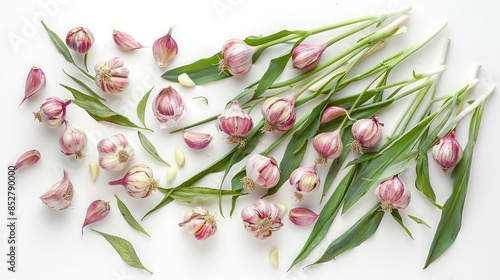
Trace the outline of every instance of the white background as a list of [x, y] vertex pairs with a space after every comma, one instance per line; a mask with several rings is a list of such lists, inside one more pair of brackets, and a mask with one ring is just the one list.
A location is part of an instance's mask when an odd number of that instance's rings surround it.
[[[58, 140], [63, 128], [52, 130], [34, 121], [32, 114], [48, 96], [71, 97], [58, 83], [74, 84], [63, 74], [62, 68], [76, 76], [80, 74], [57, 53], [39, 22], [41, 18], [62, 38], [74, 26], [86, 26], [94, 32], [97, 40], [90, 53], [89, 64], [120, 55], [131, 70], [131, 86], [118, 98], [108, 97], [109, 105], [138, 123], [134, 108], [147, 89], [155, 86], [146, 110], [146, 121], [156, 132], [147, 134], [165, 160], [175, 165], [173, 150], [180, 147], [186, 155], [187, 162], [171, 185], [175, 186], [216, 160], [231, 148], [211, 123], [197, 128], [215, 136], [212, 144], [203, 151], [191, 151], [183, 142], [180, 135], [161, 131], [150, 109], [152, 98], [162, 88], [173, 83], [159, 77], [164, 70], [157, 67], [148, 48], [129, 53], [122, 52], [113, 44], [111, 32], [114, 28], [131, 34], [144, 45], [150, 46], [155, 39], [165, 34], [170, 26], [175, 26], [173, 34], [179, 45], [179, 54], [169, 67], [179, 66], [216, 53], [226, 39], [260, 34], [267, 35], [283, 29], [309, 29], [374, 12], [412, 5], [407, 33], [390, 41], [388, 47], [377, 57], [381, 58], [425, 38], [447, 20], [449, 25], [437, 38], [401, 66], [395, 77], [409, 77], [411, 70], [423, 71], [436, 65], [444, 39], [450, 38], [452, 42], [439, 94], [446, 94], [468, 83], [475, 65], [481, 64], [480, 83], [472, 94], [477, 97], [489, 84], [500, 81], [497, 28], [500, 24], [497, 14], [498, 8], [492, 1], [342, 1], [247, 1], [239, 0], [155, 1], [101, 1], [41, 0], [37, 1], [2, 1], [1, 58], [3, 135], [1, 165], [2, 182], [7, 182], [6, 168], [28, 149], [39, 149], [43, 157], [36, 165], [17, 173], [17, 206], [18, 226], [16, 236], [18, 244], [16, 273], [7, 272], [6, 253], [8, 236], [6, 190], [0, 191], [0, 274], [2, 279], [90, 279], [117, 280], [156, 279], [229, 279], [433, 279], [438, 280], [497, 279], [500, 275], [498, 225], [500, 193], [496, 177], [498, 173], [498, 97], [494, 94], [488, 102], [475, 152], [469, 191], [465, 206], [462, 229], [456, 241], [449, 250], [426, 270], [422, 269], [440, 214], [414, 187], [414, 170], [409, 170], [400, 175], [413, 193], [411, 206], [401, 212], [414, 237], [412, 241], [389, 215], [384, 218], [378, 231], [370, 240], [333, 261], [304, 270], [301, 268], [319, 258], [327, 245], [364, 214], [376, 202], [371, 192], [345, 215], [337, 218], [323, 243], [302, 263], [287, 273], [287, 269], [307, 238], [312, 227], [298, 228], [285, 218], [283, 228], [266, 241], [259, 241], [244, 231], [238, 212], [262, 194], [261, 189], [239, 200], [234, 217], [228, 218], [226, 205], [226, 219], [218, 213], [219, 227], [216, 235], [201, 243], [178, 227], [184, 212], [195, 206], [174, 202], [141, 222], [152, 238], [134, 231], [122, 219], [113, 196], [117, 193], [138, 219], [162, 199], [161, 192], [143, 200], [130, 198], [122, 187], [109, 187], [106, 182], [124, 176], [103, 171], [95, 184], [89, 176], [88, 163], [97, 158], [96, 143], [100, 138], [119, 132], [126, 134], [136, 151], [135, 163], [147, 163], [152, 167], [161, 187], [166, 187], [166, 169], [147, 154], [140, 145], [135, 130], [97, 123], [75, 104], [68, 107], [68, 120], [88, 133], [89, 141], [84, 161], [74, 161], [59, 152]], [[247, 77], [187, 89], [173, 85], [183, 96], [189, 111], [177, 126], [186, 125], [221, 112], [228, 101], [265, 71], [268, 59], [280, 54], [282, 49], [265, 53]], [[40, 196], [62, 177], [62, 168], [67, 169], [75, 188], [74, 208], [59, 212], [49, 209], [39, 200]], [[108, 243], [91, 228], [122, 237], [132, 242], [143, 264], [152, 271], [153, 275], [126, 265]], [[43, 94], [17, 107], [23, 96], [26, 75], [33, 64], [42, 67], [49, 81]], [[106, 219], [85, 229], [82, 238], [80, 232], [87, 206], [95, 199], [111, 200], [112, 211]], [[290, 207], [305, 206], [320, 212], [319, 191], [300, 203], [293, 201], [291, 187], [286, 183], [277, 194], [269, 199], [274, 202], [283, 201]], [[450, 179], [431, 161], [431, 175], [439, 202], [443, 204], [450, 191]], [[404, 101], [381, 116], [387, 132], [404, 106]], [[222, 174], [206, 177], [200, 185], [218, 188]], [[268, 252], [275, 248], [279, 249], [280, 267], [273, 267], [268, 260]], [[467, 118], [459, 128], [458, 137], [465, 147], [467, 136]], [[406, 214], [419, 216], [433, 227], [428, 229], [411, 221]], [[272, 142], [275, 136], [266, 136], [258, 147], [259, 151]], [[217, 211], [217, 202], [203, 203], [213, 212]], [[271, 154], [281, 161], [283, 146]], [[326, 165], [318, 169], [323, 179], [328, 169]], [[311, 148], [304, 160], [313, 160], [314, 154]], [[202, 99], [192, 99], [204, 95], [209, 101], [208, 107]], [[253, 116], [260, 118], [258, 109]]]

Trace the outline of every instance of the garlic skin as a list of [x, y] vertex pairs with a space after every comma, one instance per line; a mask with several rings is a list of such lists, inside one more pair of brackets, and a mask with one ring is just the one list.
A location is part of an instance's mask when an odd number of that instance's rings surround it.
[[443, 172], [445, 172], [456, 165], [461, 159], [463, 155], [463, 149], [458, 141], [455, 136], [455, 129], [450, 134], [442, 138], [440, 138], [432, 148], [431, 151], [432, 156], [437, 163], [442, 167]]
[[320, 120], [320, 124], [324, 124], [334, 120], [339, 117], [343, 115], [348, 115], [348, 111], [345, 108], [337, 106], [328, 106], [323, 112]]
[[82, 236], [83, 234], [83, 230], [87, 225], [92, 224], [98, 222], [102, 220], [109, 214], [110, 210], [110, 208], [109, 201], [99, 200], [95, 200], [88, 206], [85, 219], [82, 226]]
[[230, 39], [223, 44], [221, 52], [223, 58], [219, 62], [219, 70], [223, 71], [227, 70], [231, 75], [236, 76], [242, 76], [248, 73], [252, 66], [253, 62], [252, 60], [253, 56], [257, 50], [256, 48], [248, 45], [241, 39]]
[[97, 148], [99, 155], [98, 163], [101, 168], [108, 171], [120, 171], [124, 170], [135, 154], [135, 151], [129, 143], [126, 137], [122, 134], [116, 134], [106, 138], [101, 139], [97, 144]]
[[182, 131], [182, 135], [184, 140], [188, 147], [189, 147], [196, 150], [200, 150], [205, 148], [210, 144], [213, 139], [213, 137], [209, 134], [200, 132], [196, 132]]
[[319, 62], [321, 57], [327, 45], [323, 45], [307, 44], [303, 43], [298, 45], [293, 49], [292, 54], [292, 68], [298, 69], [303, 71], [307, 71], [315, 67]]
[[129, 83], [129, 68], [125, 67], [123, 59], [119, 57], [114, 57], [108, 60], [99, 61], [94, 67], [95, 75], [95, 84], [105, 93], [113, 95], [119, 95], [128, 87]]
[[308, 226], [312, 224], [318, 219], [319, 215], [313, 211], [307, 208], [303, 207], [298, 207], [290, 210], [288, 214], [290, 221], [294, 224], [298, 226]]
[[317, 151], [318, 155], [315, 161], [316, 164], [323, 164], [327, 163], [328, 159], [336, 159], [342, 154], [343, 150], [343, 145], [341, 135], [341, 130], [336, 130], [334, 131], [321, 133], [317, 135], [313, 138], [313, 148]]
[[17, 160], [14, 166], [14, 171], [16, 171], [33, 165], [39, 161], [41, 157], [41, 153], [37, 150], [29, 150], [22, 154]]
[[202, 206], [199, 206], [185, 213], [183, 220], [183, 222], [179, 223], [179, 227], [184, 228], [188, 233], [193, 235], [197, 240], [205, 240], [216, 233], [217, 225], [215, 217], [211, 214], [210, 214], [206, 208]]
[[154, 179], [152, 169], [148, 166], [144, 164], [136, 164], [129, 169], [123, 178], [113, 181], [109, 182], [109, 185], [113, 186], [116, 185], [123, 185], [127, 192], [131, 197], [140, 198], [144, 198], [148, 197], [151, 193], [157, 189], [159, 184], [158, 180]]
[[269, 156], [265, 156], [258, 154], [254, 154], [249, 157], [246, 166], [246, 176], [241, 179], [241, 181], [244, 185], [244, 188], [251, 190], [255, 189], [255, 185], [268, 189], [273, 187], [279, 182], [280, 178], [280, 170], [276, 161], [273, 157]]
[[51, 187], [47, 192], [40, 197], [43, 203], [48, 207], [52, 209], [59, 210], [64, 210], [70, 208], [72, 205], [71, 201], [73, 197], [74, 191], [73, 186], [69, 178], [67, 171], [63, 170], [64, 174], [63, 178], [58, 182]]
[[24, 97], [19, 105], [20, 106], [28, 99], [40, 95], [45, 88], [46, 86], [46, 78], [45, 74], [42, 69], [36, 66], [33, 66], [27, 76], [25, 86], [25, 92]]
[[43, 122], [47, 127], [52, 128], [57, 128], [61, 126], [65, 122], [66, 112], [66, 107], [71, 104], [71, 100], [64, 101], [56, 97], [48, 97], [42, 104], [39, 111], [33, 113], [35, 117], [39, 122]]
[[112, 32], [112, 36], [115, 43], [121, 50], [126, 51], [131, 51], [139, 49], [145, 47], [133, 38], [130, 34], [114, 29]]
[[187, 108], [181, 96], [171, 85], [167, 87], [162, 89], [156, 96], [153, 101], [152, 106], [153, 113], [156, 118], [160, 123], [160, 129], [165, 129], [170, 126], [174, 125], [186, 114]]
[[261, 108], [261, 112], [266, 122], [264, 126], [261, 131], [264, 132], [268, 131], [273, 132], [276, 130], [282, 131], [286, 131], [293, 127], [295, 123], [296, 119], [295, 105], [295, 98], [288, 98], [270, 97], [265, 100]]
[[68, 32], [66, 38], [66, 45], [71, 49], [79, 53], [84, 54], [88, 52], [92, 46], [95, 40], [95, 36], [88, 28], [82, 27], [75, 27]]
[[381, 207], [384, 212], [389, 213], [394, 209], [403, 209], [407, 207], [411, 199], [411, 194], [409, 188], [406, 187], [397, 174], [392, 178], [387, 180], [380, 183], [375, 190], [375, 194], [377, 198], [381, 203]]
[[166, 35], [159, 38], [154, 42], [152, 48], [153, 56], [155, 60], [159, 67], [166, 67], [173, 59], [177, 55], [178, 51], [178, 46], [175, 40], [171, 36], [173, 29], [171, 26], [169, 30]]
[[67, 156], [75, 155], [76, 159], [81, 159], [85, 157], [85, 155], [83, 152], [87, 145], [87, 136], [85, 132], [75, 127], [66, 120], [65, 122], [66, 128], [63, 134], [60, 138], [59, 142], [61, 150], [61, 152]]
[[320, 184], [320, 178], [317, 172], [316, 167], [316, 163], [311, 166], [307, 167], [300, 167], [294, 170], [291, 174], [289, 180], [290, 184], [295, 187], [295, 191], [294, 196], [295, 200], [300, 201], [302, 200], [304, 195], [310, 194], [312, 192], [317, 189]]
[[243, 111], [239, 104], [238, 100], [234, 100], [229, 107], [225, 109], [223, 113], [218, 117], [216, 124], [217, 128], [221, 131], [228, 135], [227, 142], [233, 144], [237, 144], [241, 147], [245, 145], [245, 141], [244, 137], [249, 134], [252, 130], [254, 124], [252, 119], [247, 112]]
[[250, 205], [244, 208], [241, 213], [241, 217], [243, 221], [244, 227], [247, 231], [251, 233], [257, 238], [262, 240], [266, 239], [271, 236], [274, 231], [278, 231], [283, 225], [281, 221], [281, 216], [280, 209], [275, 205], [263, 199], [259, 199], [254, 202]]
[[369, 148], [374, 147], [379, 144], [382, 138], [382, 128], [384, 124], [380, 122], [379, 117], [374, 116], [369, 119], [361, 119], [355, 122], [352, 127], [351, 131], [354, 139], [350, 144], [350, 149], [357, 153], [362, 153], [364, 148]]

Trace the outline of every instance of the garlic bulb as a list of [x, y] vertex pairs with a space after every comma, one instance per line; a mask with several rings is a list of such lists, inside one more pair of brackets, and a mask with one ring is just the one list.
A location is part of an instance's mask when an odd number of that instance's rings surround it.
[[381, 141], [382, 137], [382, 128], [384, 124], [380, 122], [378, 117], [373, 116], [372, 118], [368, 119], [362, 119], [355, 122], [352, 127], [352, 134], [354, 139], [350, 144], [351, 150], [357, 153], [362, 153], [364, 148], [368, 148], [375, 147]]
[[296, 188], [295, 189], [294, 198], [299, 201], [303, 200], [303, 196], [309, 194], [315, 190], [316, 190], [320, 183], [320, 178], [316, 170], [316, 164], [313, 165], [308, 167], [300, 167], [294, 170], [291, 174], [289, 179], [289, 183]]
[[264, 188], [272, 188], [279, 182], [280, 178], [280, 171], [278, 165], [276, 161], [273, 157], [269, 156], [265, 156], [258, 154], [254, 154], [248, 158], [246, 166], [246, 176], [241, 179], [241, 181], [247, 189], [253, 190], [255, 185], [260, 186]]
[[259, 199], [243, 209], [241, 215], [245, 229], [252, 234], [257, 238], [262, 240], [266, 239], [271, 236], [274, 231], [278, 231], [283, 225], [281, 221], [281, 216], [280, 209], [275, 205], [263, 199]]
[[268, 131], [272, 132], [276, 130], [282, 131], [286, 131], [290, 129], [295, 124], [296, 118], [296, 114], [294, 105], [295, 103], [295, 98], [287, 98], [271, 97], [266, 99], [262, 105], [261, 110], [263, 116], [266, 122], [264, 126], [261, 131], [263, 132]]
[[230, 39], [224, 43], [221, 51], [223, 58], [219, 62], [219, 70], [223, 71], [227, 70], [231, 75], [238, 76], [242, 76], [248, 73], [252, 66], [253, 60], [252, 62], [253, 56], [257, 50], [256, 48], [248, 45], [241, 39]]
[[109, 185], [122, 185], [130, 196], [138, 198], [146, 198], [154, 191], [158, 188], [158, 181], [153, 177], [153, 173], [152, 169], [148, 166], [144, 164], [136, 164], [130, 168], [123, 178], [109, 182]]
[[183, 227], [186, 231], [194, 236], [198, 240], [204, 240], [215, 234], [217, 229], [217, 225], [215, 217], [211, 214], [210, 214], [206, 208], [202, 206], [199, 206], [189, 211], [184, 215], [183, 222], [179, 223], [179, 227]]
[[64, 123], [66, 115], [66, 107], [71, 104], [71, 100], [64, 101], [56, 97], [48, 97], [42, 104], [39, 111], [34, 112], [35, 117], [39, 122], [43, 122], [47, 127], [52, 128], [58, 128]]
[[245, 145], [245, 141], [244, 137], [250, 133], [253, 128], [253, 121], [249, 114], [243, 110], [240, 106], [238, 101], [234, 100], [229, 107], [225, 109], [223, 113], [218, 117], [216, 125], [218, 129], [228, 135], [227, 142], [233, 144], [238, 144], [240, 147]]
[[407, 207], [411, 199], [411, 194], [409, 188], [406, 187], [397, 174], [392, 178], [382, 182], [375, 190], [376, 198], [381, 202], [381, 206], [382, 210], [390, 213], [394, 209], [403, 209]]
[[124, 66], [124, 61], [119, 57], [114, 57], [106, 61], [100, 61], [94, 66], [95, 76], [94, 80], [96, 85], [105, 93], [115, 95], [119, 95], [128, 87], [129, 83], [129, 69]]
[[66, 128], [63, 134], [60, 138], [59, 142], [60, 144], [61, 150], [64, 154], [68, 156], [75, 155], [76, 159], [81, 159], [85, 157], [85, 155], [83, 152], [87, 145], [87, 138], [86, 133], [82, 130], [75, 127], [67, 121], [65, 120]]
[[97, 149], [99, 153], [99, 164], [102, 169], [109, 171], [122, 171], [128, 164], [135, 155], [134, 149], [130, 146], [126, 137], [122, 134], [117, 134], [100, 140], [97, 145]]
[[156, 118], [160, 123], [160, 129], [165, 129], [170, 126], [174, 125], [186, 114], [187, 108], [181, 96], [171, 85], [167, 87], [162, 89], [156, 96], [153, 101], [152, 106], [153, 113]]
[[320, 164], [324, 164], [330, 159], [336, 159], [342, 154], [343, 150], [343, 145], [341, 135], [341, 130], [334, 130], [336, 131], [320, 133], [313, 138], [313, 148], [317, 151], [318, 155], [317, 160], [316, 158], [315, 163]]
[[442, 138], [440, 138], [432, 148], [431, 153], [435, 161], [441, 166], [443, 171], [447, 171], [450, 168], [454, 167], [461, 159], [463, 154], [463, 149], [458, 141], [455, 136], [455, 129], [450, 134]]

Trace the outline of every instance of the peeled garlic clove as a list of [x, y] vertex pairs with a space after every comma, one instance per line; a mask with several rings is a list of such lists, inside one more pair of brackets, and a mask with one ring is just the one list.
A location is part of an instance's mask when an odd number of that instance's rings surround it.
[[269, 259], [272, 265], [276, 267], [280, 266], [279, 265], [279, 253], [278, 249], [274, 249], [270, 251], [269, 255]]
[[174, 167], [167, 167], [167, 178], [166, 183], [168, 184], [172, 182], [176, 176], [177, 174], [177, 169]]
[[283, 218], [287, 210], [287, 205], [285, 203], [281, 202], [278, 202], [274, 204], [280, 209], [280, 217]]
[[89, 168], [91, 175], [92, 178], [94, 182], [95, 182], [100, 172], [100, 168], [99, 164], [95, 161], [93, 161], [89, 163]]
[[212, 140], [213, 138], [210, 134], [199, 132], [193, 132], [183, 131], [182, 133], [184, 141], [189, 147], [193, 149], [200, 150], [208, 146]]
[[94, 200], [89, 206], [87, 210], [85, 219], [82, 228], [82, 236], [83, 234], [83, 228], [88, 225], [100, 221], [106, 217], [110, 211], [110, 208], [109, 201], [98, 200]]
[[185, 87], [195, 87], [196, 85], [191, 79], [188, 75], [187, 73], [183, 73], [178, 76], [178, 80], [179, 84]]
[[176, 148], [174, 151], [175, 160], [177, 164], [179, 167], [183, 167], [185, 163], [185, 158], [184, 154], [181, 150]]

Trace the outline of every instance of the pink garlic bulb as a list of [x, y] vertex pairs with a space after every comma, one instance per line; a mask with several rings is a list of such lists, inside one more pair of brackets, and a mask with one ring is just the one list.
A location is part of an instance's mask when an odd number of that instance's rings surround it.
[[39, 122], [43, 122], [47, 127], [52, 128], [57, 128], [61, 126], [65, 122], [66, 112], [66, 108], [71, 102], [71, 100], [64, 101], [56, 97], [48, 97], [42, 104], [39, 111], [34, 112], [35, 117]]
[[266, 122], [262, 130], [263, 132], [268, 131], [272, 132], [276, 130], [282, 131], [286, 131], [293, 127], [295, 123], [296, 119], [296, 115], [294, 103], [295, 103], [295, 98], [287, 98], [271, 97], [266, 99], [262, 105], [261, 110], [263, 116]]
[[165, 129], [170, 126], [174, 125], [186, 114], [187, 108], [181, 96], [171, 85], [167, 87], [162, 89], [156, 96], [153, 101], [152, 106], [153, 113], [156, 118], [160, 123], [160, 129]]
[[403, 209], [407, 207], [411, 199], [411, 194], [409, 188], [407, 188], [401, 180], [397, 174], [393, 178], [386, 180], [379, 184], [375, 190], [375, 194], [377, 198], [380, 202], [383, 211], [390, 213], [394, 209]]
[[144, 164], [136, 164], [129, 169], [123, 178], [109, 182], [109, 185], [113, 186], [116, 185], [121, 185], [125, 188], [127, 192], [131, 197], [140, 198], [146, 198], [154, 191], [158, 188], [158, 181], [153, 177], [153, 173], [152, 169], [148, 166]]
[[244, 137], [252, 131], [253, 127], [253, 121], [249, 114], [243, 110], [239, 105], [238, 101], [234, 100], [231, 104], [218, 118], [216, 124], [217, 128], [221, 131], [228, 135], [227, 141], [228, 143], [237, 144], [241, 147], [245, 145], [245, 141]]
[[90, 49], [94, 43], [95, 37], [93, 33], [87, 28], [81, 27], [75, 27], [68, 32], [66, 38], [66, 45], [71, 49], [77, 52], [82, 54], [86, 54]]
[[372, 118], [368, 119], [361, 119], [355, 122], [352, 127], [351, 131], [354, 139], [350, 144], [351, 150], [357, 153], [362, 153], [364, 148], [368, 148], [375, 147], [381, 141], [382, 137], [382, 128], [384, 124], [380, 122], [378, 117], [373, 116]]
[[453, 167], [461, 160], [463, 153], [463, 149], [458, 141], [455, 136], [455, 129], [450, 134], [442, 138], [440, 138], [432, 148], [431, 153], [435, 161], [441, 166], [443, 171], [445, 172], [449, 169]]
[[129, 83], [129, 69], [124, 66], [124, 62], [122, 58], [118, 57], [114, 57], [106, 61], [100, 61], [94, 66], [95, 76], [95, 83], [104, 93], [115, 95], [119, 95], [128, 87]]
[[263, 199], [259, 199], [243, 209], [241, 215], [245, 229], [252, 234], [257, 238], [262, 240], [266, 239], [271, 236], [274, 231], [278, 231], [283, 225], [281, 221], [281, 215], [279, 207]]
[[267, 189], [276, 186], [280, 179], [280, 170], [276, 161], [273, 157], [269, 156], [265, 156], [258, 154], [254, 154], [248, 158], [246, 166], [246, 176], [241, 179], [241, 181], [244, 185], [244, 189], [245, 188], [252, 190], [254, 189], [255, 185], [260, 186]]
[[291, 174], [289, 179], [289, 183], [296, 188], [295, 189], [294, 198], [299, 201], [301, 201], [304, 195], [307, 195], [316, 190], [320, 183], [320, 178], [317, 172], [316, 168], [316, 164], [313, 165], [308, 167], [300, 167], [294, 170]]
[[128, 164], [134, 156], [135, 154], [134, 150], [128, 141], [126, 137], [122, 134], [116, 134], [106, 138], [101, 139], [97, 144], [97, 149], [99, 153], [99, 166], [103, 169], [109, 171], [122, 171]]
[[223, 44], [221, 53], [223, 58], [219, 62], [219, 70], [223, 71], [227, 70], [231, 75], [236, 76], [242, 76], [248, 73], [252, 67], [253, 61], [252, 62], [253, 56], [257, 50], [255, 47], [250, 46], [240, 39], [230, 39]]
[[300, 70], [307, 71], [315, 67], [319, 63], [321, 56], [328, 45], [324, 44], [323, 45], [307, 44], [303, 43], [298, 45], [293, 49], [292, 54], [292, 67]]
[[313, 148], [317, 151], [318, 155], [314, 163], [321, 164], [325, 164], [328, 159], [336, 159], [342, 154], [343, 150], [343, 145], [341, 135], [341, 130], [336, 130], [334, 131], [321, 133], [317, 135], [313, 138]]
[[59, 142], [61, 150], [64, 154], [68, 156], [75, 155], [76, 159], [81, 159], [85, 157], [85, 155], [83, 152], [87, 145], [87, 137], [86, 133], [82, 130], [75, 127], [67, 121], [65, 120], [66, 128], [63, 134], [60, 138]]
[[211, 214], [210, 214], [206, 208], [202, 206], [199, 206], [189, 211], [184, 215], [183, 222], [179, 223], [179, 227], [183, 227], [186, 231], [194, 236], [198, 240], [205, 240], [211, 236], [214, 235], [217, 229], [217, 225], [215, 217]]

